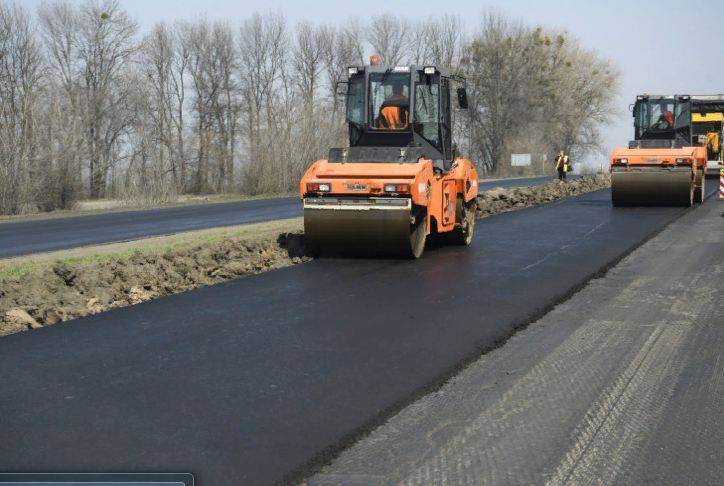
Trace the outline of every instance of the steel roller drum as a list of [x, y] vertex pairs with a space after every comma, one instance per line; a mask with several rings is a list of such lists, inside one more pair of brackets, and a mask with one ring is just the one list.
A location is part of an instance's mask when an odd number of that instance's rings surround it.
[[409, 199], [378, 198], [360, 199], [341, 199], [325, 197], [326, 198], [305, 198], [304, 203], [304, 220], [305, 244], [312, 253], [322, 254], [367, 255], [418, 257], [424, 246], [425, 225], [412, 225], [411, 216], [412, 205]]
[[691, 206], [693, 197], [692, 184], [692, 173], [690, 167], [676, 167], [674, 168], [631, 168], [624, 170], [614, 170], [611, 175], [612, 202], [614, 206], [644, 206], [651, 205], [674, 206]]

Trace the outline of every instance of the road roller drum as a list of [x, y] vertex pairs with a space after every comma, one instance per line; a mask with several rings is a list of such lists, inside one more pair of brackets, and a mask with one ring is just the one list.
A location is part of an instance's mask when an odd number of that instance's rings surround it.
[[419, 257], [424, 247], [426, 236], [425, 219], [419, 210], [414, 210], [410, 199], [392, 198], [349, 199], [345, 198], [307, 198], [304, 202], [304, 220], [305, 242], [308, 250], [315, 254], [341, 255], [358, 254], [388, 256]]
[[667, 168], [654, 167], [650, 168], [638, 168], [623, 170], [613, 170], [611, 176], [612, 202], [614, 206], [641, 206], [654, 205], [691, 206], [693, 202], [693, 189], [692, 172], [689, 167], [675, 168]]

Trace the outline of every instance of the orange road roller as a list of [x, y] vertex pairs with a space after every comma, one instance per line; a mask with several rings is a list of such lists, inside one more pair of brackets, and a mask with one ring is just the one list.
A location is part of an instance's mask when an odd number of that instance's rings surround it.
[[331, 149], [327, 159], [315, 161], [305, 172], [300, 182], [300, 195], [303, 202], [305, 239], [308, 250], [315, 254], [344, 254], [389, 255], [418, 258], [422, 255], [427, 239], [432, 236], [454, 244], [471, 245], [476, 217], [476, 197], [478, 193], [478, 174], [471, 161], [458, 156], [452, 142], [453, 84], [457, 107], [467, 109], [467, 97], [463, 78], [451, 76], [436, 66], [383, 66], [374, 55], [370, 65], [349, 67], [346, 94], [346, 112], [349, 136], [349, 147]]
[[615, 148], [611, 155], [610, 164], [612, 191], [612, 205], [617, 206], [675, 205], [689, 206], [704, 201], [705, 193], [705, 173], [707, 165], [707, 155], [706, 140], [696, 140], [692, 128], [692, 109], [703, 109], [687, 95], [663, 96], [639, 95], [633, 107], [635, 140], [631, 141], [628, 148]]

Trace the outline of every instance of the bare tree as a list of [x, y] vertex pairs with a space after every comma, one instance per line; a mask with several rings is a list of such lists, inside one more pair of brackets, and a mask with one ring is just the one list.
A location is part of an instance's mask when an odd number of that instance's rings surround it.
[[514, 146], [539, 154], [540, 158], [552, 160], [553, 153], [560, 149], [566, 149], [581, 157], [599, 144], [598, 129], [607, 122], [613, 111], [611, 103], [616, 89], [615, 71], [608, 61], [600, 59], [595, 53], [583, 50], [563, 32], [545, 31], [541, 28], [531, 28], [495, 13], [484, 14], [480, 28], [465, 49], [461, 64], [462, 71], [467, 75], [470, 94], [472, 151], [487, 172], [498, 171]]
[[215, 62], [211, 46], [211, 26], [208, 20], [204, 19], [193, 24], [186, 24], [183, 33], [184, 41], [189, 49], [189, 73], [194, 98], [192, 109], [195, 118], [196, 126], [195, 130], [196, 134], [197, 151], [192, 186], [194, 191], [200, 193], [208, 192], [210, 190], [208, 174], [208, 170], [211, 147], [212, 127], [213, 120], [212, 106], [220, 88], [217, 77], [209, 76], [211, 69], [211, 65]]
[[174, 155], [174, 148], [176, 141], [174, 134], [172, 120], [176, 112], [174, 89], [172, 75], [175, 50], [173, 34], [164, 22], [156, 25], [144, 40], [141, 56], [141, 66], [148, 81], [149, 99], [148, 113], [155, 126], [154, 130], [153, 141], [157, 143], [156, 158], [159, 165], [168, 165], [176, 188], [181, 186], [178, 160]]
[[42, 188], [35, 182], [41, 174], [38, 158], [39, 121], [37, 99], [40, 95], [43, 66], [35, 27], [26, 11], [17, 5], [7, 6], [0, 3], [0, 212], [18, 212], [33, 206], [36, 199], [42, 195]]
[[88, 2], [80, 10], [80, 26], [77, 38], [78, 54], [82, 64], [85, 131], [90, 183], [89, 189], [91, 198], [106, 196], [106, 183], [109, 170], [114, 162], [113, 157], [120, 139], [134, 114], [125, 111], [129, 91], [123, 83], [124, 67], [128, 65], [137, 47], [134, 38], [137, 31], [137, 24], [119, 6], [116, 0], [101, 3]]
[[302, 99], [308, 110], [311, 110], [315, 100], [316, 94], [320, 81], [319, 79], [322, 66], [321, 60], [325, 49], [325, 31], [321, 28], [316, 27], [307, 21], [302, 21], [297, 25], [296, 34], [296, 42], [293, 51], [293, 65], [297, 80], [298, 88]]
[[427, 63], [431, 63], [430, 24], [434, 21], [430, 20], [431, 21], [419, 21], [411, 30], [410, 36], [409, 57], [410, 62], [416, 65], [423, 65]]
[[323, 39], [322, 59], [327, 76], [327, 81], [332, 109], [332, 124], [336, 123], [340, 106], [339, 83], [347, 79], [348, 74], [347, 69], [351, 66], [364, 65], [364, 42], [362, 38], [362, 29], [358, 23], [351, 21], [341, 27], [329, 26], [323, 27], [322, 33]]
[[411, 29], [410, 24], [404, 17], [400, 17], [388, 14], [374, 16], [368, 26], [368, 40], [374, 52], [379, 55], [386, 64], [394, 66], [402, 62], [407, 59], [411, 40]]
[[233, 185], [234, 177], [234, 163], [236, 154], [237, 130], [240, 108], [238, 93], [240, 88], [238, 80], [238, 62], [234, 34], [230, 26], [225, 23], [217, 22], [213, 28], [211, 49], [213, 53], [212, 58], [214, 62], [210, 66], [209, 77], [217, 79], [215, 83], [219, 85], [218, 93], [213, 97], [212, 106], [216, 138], [214, 142], [216, 169], [213, 179], [215, 191], [227, 190]]
[[443, 14], [442, 16], [428, 20], [425, 25], [425, 28], [419, 29], [426, 33], [427, 38], [424, 44], [428, 46], [428, 50], [429, 54], [427, 58], [431, 63], [449, 69], [457, 66], [460, 57], [463, 37], [463, 25], [461, 19], [456, 16], [448, 14]]
[[76, 39], [80, 21], [77, 9], [67, 2], [56, 2], [42, 5], [38, 12], [48, 66], [47, 84], [49, 100], [47, 135], [48, 144], [46, 157], [58, 163], [59, 177], [63, 181], [60, 199], [62, 208], [70, 206], [82, 186], [82, 172], [84, 161], [84, 146], [82, 88], [81, 77], [82, 67], [77, 52], [77, 43]]
[[[291, 88], [284, 72], [287, 66], [288, 39], [285, 19], [282, 15], [270, 14], [264, 15], [254, 14], [251, 18], [244, 22], [240, 30], [239, 41], [241, 89], [245, 100], [243, 121], [245, 126], [245, 142], [244, 185], [247, 190], [254, 192], [267, 192], [280, 185], [287, 187], [287, 175], [283, 169], [283, 162], [278, 156], [280, 140], [276, 135], [283, 135], [283, 131], [279, 130], [279, 124], [289, 121], [288, 102]], [[275, 174], [271, 179], [265, 174]]]
[[108, 0], [102, 3], [89, 1], [77, 8], [62, 2], [41, 7], [40, 14], [54, 70], [61, 74], [62, 83], [74, 109], [82, 118], [85, 155], [89, 171], [89, 193], [92, 198], [105, 197], [108, 172], [115, 161], [113, 157], [118, 153], [118, 145], [133, 115], [126, 112], [128, 92], [123, 82], [124, 70], [131, 62], [137, 47], [136, 41], [137, 25], [119, 5], [117, 1]]

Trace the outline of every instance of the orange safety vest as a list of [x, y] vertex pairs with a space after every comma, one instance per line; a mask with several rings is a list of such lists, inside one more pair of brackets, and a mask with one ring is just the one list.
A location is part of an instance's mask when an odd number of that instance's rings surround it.
[[398, 106], [388, 106], [381, 109], [381, 115], [386, 123], [386, 128], [395, 129], [403, 129], [407, 128], [409, 124], [407, 112], [408, 111]]

